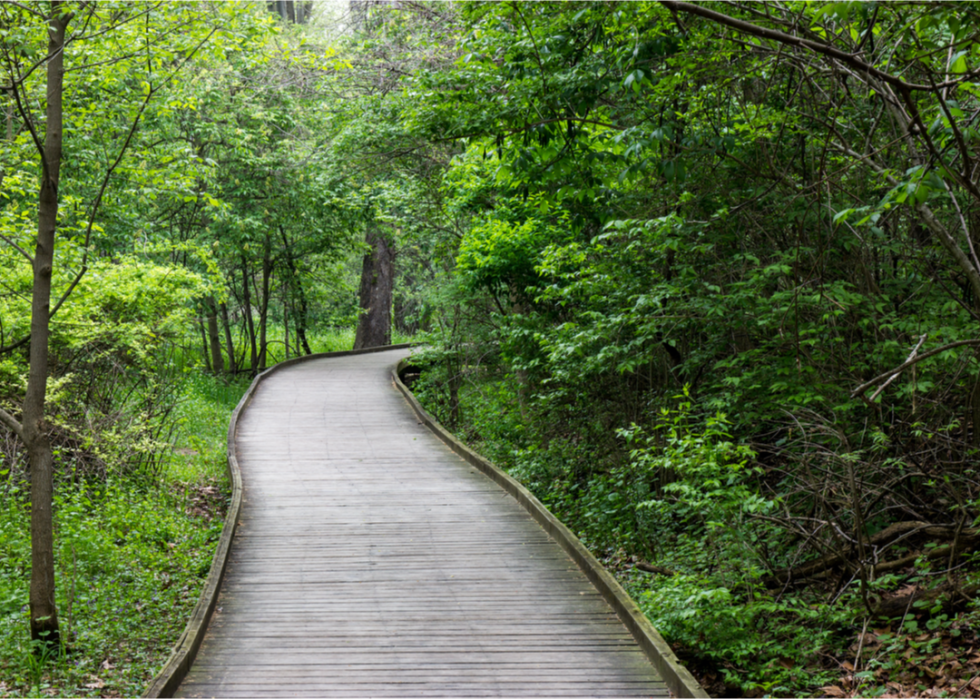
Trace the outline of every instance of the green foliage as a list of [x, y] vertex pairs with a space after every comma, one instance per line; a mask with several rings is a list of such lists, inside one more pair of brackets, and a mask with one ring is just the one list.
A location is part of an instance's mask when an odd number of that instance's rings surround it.
[[126, 475], [120, 459], [108, 462], [109, 475], [102, 481], [86, 480], [62, 484], [55, 500], [57, 591], [68, 654], [38, 658], [33, 652], [26, 624], [27, 580], [30, 569], [30, 520], [26, 494], [8, 470], [0, 483], [0, 664], [8, 696], [27, 696], [51, 691], [74, 696], [139, 695], [169, 654], [199, 596], [221, 529], [228, 494], [226, 444], [228, 418], [247, 386], [247, 381], [230, 385], [196, 371], [181, 377], [173, 451], [167, 448], [166, 468], [157, 483]]
[[[973, 468], [980, 415], [975, 349], [980, 260], [975, 255], [977, 190], [962, 174], [977, 165], [970, 135], [979, 98], [969, 68], [978, 60], [966, 7], [829, 3], [757, 11], [731, 5], [713, 8], [743, 22], [740, 29], [655, 3], [480, 4], [460, 9], [460, 42], [401, 81], [410, 99], [399, 115], [412, 135], [457, 140], [459, 151], [441, 171], [441, 225], [454, 231], [431, 248], [446, 267], [429, 294], [432, 322], [415, 390], [437, 416], [522, 480], [600, 554], [648, 557], [679, 572], [633, 585], [652, 619], [710, 675], [721, 673], [731, 690], [796, 694], [834, 680], [833, 665], [814, 658], [847, 657], [855, 626], [880, 595], [898, 594], [875, 571], [878, 564], [930, 544], [918, 539], [857, 552], [854, 537], [872, 537], [902, 519], [929, 520], [954, 530], [980, 518]], [[774, 570], [803, 564], [832, 550], [855, 562], [777, 593], [762, 580]], [[817, 37], [879, 70], [842, 76], [827, 54], [744, 29], [747, 25]], [[874, 672], [860, 678], [866, 688], [889, 678]], [[925, 584], [908, 566], [898, 579]], [[917, 363], [894, 372], [918, 352]]]
[[127, 695], [139, 694], [170, 651], [199, 595], [222, 524], [221, 518], [205, 519], [183, 513], [191, 505], [184, 495], [155, 488], [147, 490], [113, 478], [103, 485], [63, 489], [56, 499], [58, 596], [69, 653], [48, 660], [34, 658], [26, 623], [26, 576], [30, 567], [29, 514], [21, 492], [7, 483], [0, 498], [0, 597], [4, 602], [0, 633], [0, 663], [5, 681], [4, 691], [11, 697], [48, 691], [79, 696], [98, 696], [107, 691]]
[[[682, 651], [712, 659], [721, 670], [726, 684], [745, 692], [762, 692], [769, 695], [792, 696], [836, 679], [836, 668], [823, 666], [820, 655], [840, 645], [841, 630], [851, 623], [851, 610], [797, 597], [775, 600], [766, 595], [727, 586], [714, 574], [692, 573], [650, 577], [642, 581], [637, 574], [628, 580], [627, 587], [651, 622]], [[710, 564], [698, 541], [688, 541], [678, 540], [671, 560], [706, 567]]]
[[689, 530], [704, 526], [711, 528], [723, 527], [733, 532], [742, 530], [749, 515], [771, 511], [777, 503], [762, 498], [750, 483], [746, 469], [748, 462], [756, 456], [747, 446], [734, 444], [726, 430], [727, 422], [723, 415], [709, 416], [702, 430], [690, 430], [692, 405], [686, 387], [677, 410], [662, 409], [656, 427], [658, 433], [649, 436], [637, 425], [620, 432], [631, 446], [630, 455], [632, 466], [649, 481], [659, 481], [659, 486], [653, 497], [636, 505], [639, 509], [649, 509], [664, 518], [673, 518], [685, 529]]

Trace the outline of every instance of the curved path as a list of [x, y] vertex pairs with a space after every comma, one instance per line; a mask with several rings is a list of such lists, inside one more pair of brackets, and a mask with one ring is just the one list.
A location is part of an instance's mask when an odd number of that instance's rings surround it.
[[422, 425], [390, 380], [390, 370], [409, 351], [396, 351], [314, 360], [286, 368], [262, 383], [239, 421], [237, 447], [244, 485], [244, 504], [217, 607], [193, 667], [177, 691], [178, 696], [632, 696], [667, 696], [667, 689], [625, 627], [574, 563], [511, 496], [453, 452]]

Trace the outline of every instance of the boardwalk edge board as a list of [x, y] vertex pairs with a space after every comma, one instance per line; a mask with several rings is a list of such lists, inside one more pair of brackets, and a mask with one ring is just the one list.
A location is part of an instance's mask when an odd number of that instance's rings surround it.
[[609, 571], [597, 560], [572, 531], [559, 520], [525, 487], [504, 471], [471, 449], [455, 437], [426, 411], [401, 379], [400, 374], [413, 363], [410, 358], [400, 362], [392, 372], [393, 381], [422, 423], [457, 454], [488, 476], [519, 502], [545, 530], [572, 558], [615, 611], [661, 676], [674, 696], [688, 698], [704, 698], [709, 696], [694, 677], [680, 662], [671, 648]]
[[232, 496], [225, 522], [202, 593], [182, 634], [175, 645], [165, 665], [153, 679], [143, 696], [152, 698], [172, 696], [189, 671], [199, 649], [215, 607], [240, 513], [242, 501], [242, 485], [241, 474], [237, 459], [235, 441], [239, 417], [250, 402], [260, 383], [269, 376], [285, 368], [305, 361], [410, 348], [412, 343], [399, 344], [355, 350], [319, 353], [289, 359], [274, 365], [256, 376], [233, 412], [230, 422], [227, 441], [228, 459], [228, 472], [232, 486]]

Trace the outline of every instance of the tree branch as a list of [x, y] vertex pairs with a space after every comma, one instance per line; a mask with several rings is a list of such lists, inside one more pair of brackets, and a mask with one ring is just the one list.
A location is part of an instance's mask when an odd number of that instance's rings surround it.
[[32, 266], [34, 263], [34, 258], [26, 251], [10, 238], [4, 234], [0, 234], [0, 238], [1, 238], [10, 245], [18, 252], [27, 259], [27, 260]]
[[0, 409], [0, 423], [2, 423], [12, 430], [22, 442], [24, 440], [23, 429], [22, 425], [11, 415], [1, 408]]
[[660, 4], [671, 11], [680, 11], [700, 16], [719, 24], [733, 28], [740, 32], [790, 45], [808, 49], [837, 60], [855, 69], [877, 78], [904, 91], [916, 90], [930, 92], [946, 87], [958, 85], [964, 80], [975, 77], [974, 73], [964, 75], [962, 79], [933, 85], [910, 83], [877, 68], [851, 54], [826, 44], [801, 38], [775, 30], [765, 28], [708, 9], [701, 5], [670, 0], [660, 0]]
[[892, 379], [906, 369], [917, 363], [949, 349], [961, 346], [974, 345], [972, 346], [980, 345], [980, 339], [965, 340], [953, 342], [920, 355], [915, 355], [914, 350], [912, 356], [901, 365], [880, 375], [869, 381], [861, 385], [852, 391], [851, 396], [856, 397], [862, 394], [869, 388], [884, 379]]

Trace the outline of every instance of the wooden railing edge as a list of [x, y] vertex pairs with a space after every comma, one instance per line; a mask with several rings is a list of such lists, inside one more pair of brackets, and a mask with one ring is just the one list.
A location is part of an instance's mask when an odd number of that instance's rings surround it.
[[393, 381], [420, 420], [440, 439], [461, 457], [487, 475], [518, 501], [532, 516], [562, 547], [572, 558], [619, 616], [663, 679], [674, 696], [688, 698], [704, 698], [709, 696], [693, 676], [680, 662], [671, 648], [615, 578], [591, 553], [572, 531], [559, 520], [523, 485], [497, 466], [474, 451], [454, 436], [425, 410], [400, 378], [400, 372], [411, 363], [408, 359], [400, 361], [392, 372]]
[[227, 439], [228, 457], [228, 471], [232, 486], [232, 496], [224, 525], [203, 590], [183, 632], [176, 643], [166, 663], [153, 679], [143, 696], [151, 698], [162, 697], [171, 697], [186, 676], [197, 654], [215, 608], [241, 510], [242, 500], [242, 480], [237, 458], [235, 442], [239, 417], [250, 402], [259, 384], [270, 375], [295, 364], [316, 359], [362, 354], [409, 348], [413, 343], [401, 344], [355, 350], [311, 354], [279, 362], [256, 376], [232, 413]]

